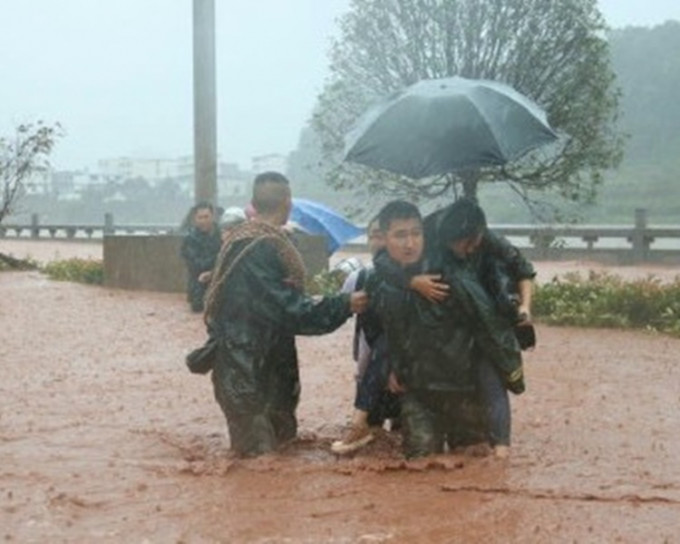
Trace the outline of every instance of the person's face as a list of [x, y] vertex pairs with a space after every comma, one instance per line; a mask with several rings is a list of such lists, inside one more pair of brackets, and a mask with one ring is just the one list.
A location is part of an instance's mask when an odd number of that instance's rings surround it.
[[204, 232], [208, 232], [211, 230], [213, 222], [213, 215], [212, 211], [208, 208], [203, 208], [196, 211], [194, 217], [194, 223], [196, 228]]
[[477, 234], [477, 235], [452, 242], [449, 246], [453, 253], [460, 258], [465, 258], [474, 253], [479, 249], [482, 239], [482, 233]]
[[422, 256], [424, 245], [423, 227], [421, 221], [415, 217], [410, 219], [396, 219], [392, 220], [388, 229], [384, 234], [384, 241], [385, 247], [390, 257], [396, 262], [403, 266], [407, 266], [418, 262]]
[[367, 233], [367, 243], [369, 252], [374, 256], [379, 250], [385, 247], [384, 237], [380, 229], [377, 221], [370, 224]]

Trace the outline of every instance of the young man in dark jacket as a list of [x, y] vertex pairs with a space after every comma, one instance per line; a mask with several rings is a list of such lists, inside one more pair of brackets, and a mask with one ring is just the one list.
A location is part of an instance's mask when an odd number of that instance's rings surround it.
[[[392, 366], [391, 387], [403, 393], [401, 418], [404, 432], [404, 450], [407, 457], [415, 457], [443, 451], [446, 444], [451, 448], [464, 443], [483, 441], [486, 435], [471, 436], [475, 429], [480, 430], [478, 403], [476, 396], [476, 349], [480, 349], [487, 357], [504, 362], [508, 383], [521, 377], [521, 360], [514, 335], [508, 335], [491, 301], [476, 277], [463, 268], [446, 264], [441, 271], [441, 278], [450, 294], [442, 303], [434, 303], [402, 287], [422, 271], [424, 241], [422, 220], [416, 207], [407, 202], [397, 201], [386, 205], [380, 213], [380, 223], [385, 237], [386, 251], [375, 258], [376, 273], [374, 282], [367, 287], [371, 300], [371, 308], [377, 313], [385, 330]], [[396, 270], [399, 277], [393, 281]]]
[[210, 335], [217, 343], [217, 355], [212, 374], [215, 397], [226, 416], [232, 450], [243, 456], [254, 456], [272, 451], [296, 436], [297, 428], [296, 410], [300, 393], [300, 386], [295, 335], [313, 335], [331, 332], [343, 324], [352, 313], [362, 311], [366, 304], [366, 295], [362, 292], [327, 297], [318, 302], [304, 294], [304, 266], [298, 252], [281, 228], [287, 221], [291, 206], [291, 194], [287, 178], [277, 172], [268, 172], [257, 176], [254, 183], [252, 203], [257, 213], [254, 219], [233, 229], [227, 237], [220, 253], [206, 298], [206, 321]]

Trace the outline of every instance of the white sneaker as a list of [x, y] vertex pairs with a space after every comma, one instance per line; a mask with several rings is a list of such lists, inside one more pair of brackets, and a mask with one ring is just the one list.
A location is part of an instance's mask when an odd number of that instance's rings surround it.
[[332, 451], [337, 454], [345, 454], [353, 452], [363, 447], [369, 443], [374, 439], [374, 435], [369, 426], [362, 426], [360, 427], [351, 427], [343, 438], [344, 439], [333, 442], [331, 446]]

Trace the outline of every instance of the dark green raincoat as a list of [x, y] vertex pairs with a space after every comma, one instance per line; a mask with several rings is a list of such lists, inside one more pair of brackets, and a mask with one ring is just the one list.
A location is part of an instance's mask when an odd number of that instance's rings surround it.
[[493, 300], [480, 281], [476, 259], [458, 259], [450, 252], [444, 255], [438, 271], [442, 276], [442, 281], [450, 286], [450, 295], [441, 303], [431, 303], [406, 287], [412, 276], [421, 272], [421, 268], [402, 271], [385, 252], [380, 252], [375, 260], [376, 271], [368, 288], [371, 299], [371, 307], [381, 319], [387, 333], [390, 352], [393, 359], [393, 370], [405, 385], [420, 389], [458, 391], [470, 390], [474, 388], [471, 372], [474, 358], [480, 354], [491, 359], [505, 378], [509, 379], [521, 369], [521, 354], [510, 321], [499, 313]]
[[479, 281], [473, 261], [456, 259], [451, 252], [442, 260], [440, 271], [442, 278], [451, 288], [450, 296], [442, 303], [432, 303], [403, 287], [418, 270], [402, 270], [383, 252], [377, 255], [375, 280], [368, 287], [372, 308], [380, 318], [385, 329], [393, 371], [407, 391], [402, 400], [402, 412], [405, 435], [404, 445], [406, 456], [413, 457], [442, 451], [444, 440], [451, 446], [483, 440], [486, 432], [480, 405], [475, 395], [475, 359], [482, 356], [494, 362], [507, 383], [521, 384], [521, 355], [513, 329], [507, 319], [500, 315], [492, 299]]
[[[480, 247], [472, 257], [480, 280], [496, 305], [498, 311], [511, 320], [516, 321], [518, 317], [515, 301], [518, 297], [517, 292], [517, 285], [520, 281], [528, 279], [532, 280], [536, 275], [533, 265], [524, 257], [520, 251], [505, 238], [487, 229], [484, 233]], [[440, 272], [444, 264], [446, 254], [450, 252], [449, 248], [443, 246], [439, 236], [439, 230], [441, 222], [450, 208], [446, 207], [427, 216], [424, 221], [426, 245], [426, 268], [429, 273], [436, 273]]]
[[[232, 448], [241, 455], [258, 455], [273, 450], [282, 443], [295, 437], [297, 430], [296, 410], [300, 393], [300, 386], [295, 335], [313, 335], [331, 332], [343, 324], [350, 315], [349, 295], [343, 294], [316, 301], [290, 285], [286, 280], [286, 272], [275, 249], [268, 241], [264, 240], [251, 247], [233, 268], [221, 292], [217, 317], [209, 325], [210, 335], [218, 338], [218, 355], [212, 375], [215, 397], [227, 419]], [[245, 239], [236, 242], [226, 257], [228, 263], [252, 241]]]
[[180, 253], [186, 265], [187, 271], [187, 298], [193, 311], [198, 312], [202, 311], [204, 306], [204, 300], [207, 284], [198, 281], [198, 276], [205, 271], [211, 271], [214, 267], [216, 258], [220, 250], [221, 242], [219, 230], [216, 226], [209, 232], [204, 232], [192, 226], [182, 242]]

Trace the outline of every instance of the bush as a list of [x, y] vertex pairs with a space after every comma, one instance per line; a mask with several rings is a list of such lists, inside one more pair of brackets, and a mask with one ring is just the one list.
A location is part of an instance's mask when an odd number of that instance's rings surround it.
[[74, 258], [51, 262], [45, 265], [42, 269], [43, 272], [53, 279], [61, 281], [69, 281], [90, 284], [102, 285], [103, 281], [103, 264], [102, 260]]
[[579, 273], [568, 274], [561, 278], [556, 278], [550, 283], [537, 287], [533, 305], [534, 314], [538, 320], [550, 324], [595, 327], [643, 328], [680, 336], [680, 277], [671, 283], [662, 283], [659, 279], [652, 276], [642, 280], [626, 282], [619, 277], [604, 273], [591, 272], [584, 278]]
[[38, 263], [31, 258], [21, 259], [16, 258], [11, 255], [7, 255], [3, 253], [0, 253], [0, 272], [5, 271], [17, 271], [34, 270], [39, 268]]

